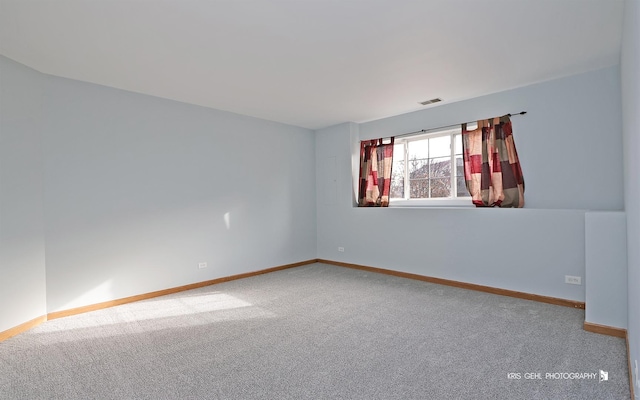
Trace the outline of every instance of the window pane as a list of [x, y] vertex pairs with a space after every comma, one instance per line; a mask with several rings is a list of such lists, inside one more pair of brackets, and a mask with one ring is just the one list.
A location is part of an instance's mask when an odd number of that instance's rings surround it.
[[462, 142], [462, 135], [460, 134], [456, 134], [455, 137], [455, 154], [461, 154], [463, 153]]
[[428, 158], [428, 145], [429, 143], [427, 139], [423, 140], [412, 141], [408, 143], [408, 155], [409, 160], [415, 159], [419, 159]]
[[470, 195], [466, 187], [464, 176], [458, 176], [460, 177], [456, 177], [457, 185], [457, 197], [470, 197]]
[[[395, 146], [394, 151], [394, 161], [391, 188], [391, 198], [404, 198], [404, 190], [408, 192], [409, 198], [451, 198], [455, 192], [458, 197], [468, 197], [464, 180], [464, 173], [462, 153], [462, 137], [459, 130], [440, 131], [440, 136], [433, 136], [407, 142]], [[452, 174], [455, 180], [453, 184], [457, 187], [452, 186]], [[452, 148], [455, 156], [452, 158]]]
[[430, 161], [430, 177], [432, 178], [443, 177], [447, 177], [451, 176], [451, 156], [448, 157], [444, 157], [432, 159]]
[[451, 150], [450, 146], [451, 142], [451, 136], [442, 136], [430, 139], [429, 140], [429, 158], [441, 157], [450, 155]]
[[450, 178], [441, 178], [437, 179], [431, 179], [431, 188], [430, 186], [431, 198], [451, 197], [451, 182]]
[[428, 193], [429, 183], [427, 179], [422, 179], [418, 180], [410, 180], [410, 198], [424, 198], [428, 197]]
[[457, 156], [456, 159], [456, 176], [464, 176], [464, 167], [463, 160], [462, 156]]
[[394, 149], [393, 158], [394, 162], [399, 161], [403, 161], [404, 159], [404, 143], [399, 143], [401, 144], [396, 144], [394, 145]]
[[423, 178], [427, 178], [429, 173], [428, 159], [408, 159], [409, 177], [410, 179]]
[[395, 152], [394, 155], [394, 161], [392, 167], [392, 173], [390, 191], [390, 198], [404, 198], [404, 160], [402, 159], [398, 161], [395, 160]]

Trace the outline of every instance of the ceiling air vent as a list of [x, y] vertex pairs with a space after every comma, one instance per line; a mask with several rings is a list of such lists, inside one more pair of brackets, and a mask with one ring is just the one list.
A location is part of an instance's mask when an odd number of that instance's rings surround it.
[[422, 105], [427, 105], [439, 102], [443, 101], [442, 100], [441, 98], [436, 98], [428, 100], [418, 103]]

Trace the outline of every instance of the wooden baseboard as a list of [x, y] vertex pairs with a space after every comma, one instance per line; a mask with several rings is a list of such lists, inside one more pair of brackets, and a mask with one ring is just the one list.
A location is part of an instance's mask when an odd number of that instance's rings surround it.
[[0, 342], [17, 335], [23, 332], [27, 331], [44, 322], [47, 320], [47, 316], [43, 315], [9, 329], [2, 332], [0, 332]]
[[416, 274], [360, 265], [322, 259], [318, 259], [318, 262], [355, 269], [363, 270], [417, 280], [449, 286], [501, 295], [535, 301], [568, 307], [581, 309], [585, 309], [585, 303], [582, 302], [545, 296], [503, 289], [480, 285], [426, 276]]
[[256, 271], [234, 275], [172, 288], [141, 294], [104, 302], [89, 305], [50, 313], [46, 316], [50, 320], [70, 316], [120, 305], [148, 299], [193, 289], [199, 288], [216, 284], [268, 273], [309, 264], [316, 263], [316, 259], [289, 264], [274, 267]]
[[583, 329], [590, 332], [595, 333], [607, 335], [616, 337], [625, 338], [627, 337], [627, 333], [626, 329], [614, 327], [593, 323], [587, 322], [585, 321], [583, 325]]

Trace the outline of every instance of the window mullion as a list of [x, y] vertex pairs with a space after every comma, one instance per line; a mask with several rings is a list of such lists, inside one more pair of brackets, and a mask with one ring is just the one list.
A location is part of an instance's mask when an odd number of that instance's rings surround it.
[[404, 189], [404, 199], [407, 200], [410, 198], [410, 185], [409, 176], [408, 153], [408, 141], [404, 141], [403, 145], [404, 153], [404, 175], [405, 173], [404, 182], [405, 182]]
[[431, 141], [429, 137], [427, 140], [428, 145], [427, 150], [427, 198], [432, 198], [431, 193], [432, 176], [431, 173]]
[[450, 156], [451, 168], [450, 166], [451, 176], [450, 178], [451, 182], [451, 198], [453, 199], [457, 198], [457, 166], [455, 156], [455, 144], [456, 146], [455, 138], [455, 134], [451, 134], [450, 139]]

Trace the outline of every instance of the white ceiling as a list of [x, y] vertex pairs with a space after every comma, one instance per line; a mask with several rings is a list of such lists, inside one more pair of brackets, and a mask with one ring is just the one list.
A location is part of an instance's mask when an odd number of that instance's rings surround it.
[[417, 103], [437, 96], [447, 103], [619, 63], [623, 0], [198, 0], [118, 0], [58, 0], [54, 1], [0, 0], [0, 53], [41, 72], [314, 129], [347, 121], [362, 122], [426, 108]]

